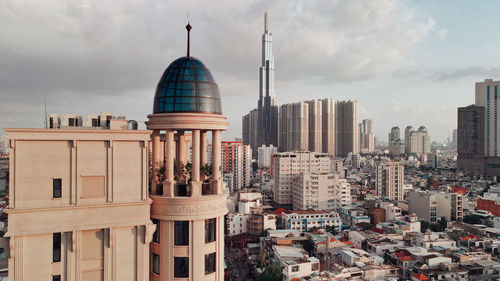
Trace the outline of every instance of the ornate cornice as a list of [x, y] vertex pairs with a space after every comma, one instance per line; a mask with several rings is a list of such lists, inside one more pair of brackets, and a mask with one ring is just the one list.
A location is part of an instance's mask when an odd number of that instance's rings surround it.
[[167, 220], [194, 220], [211, 218], [225, 215], [228, 211], [226, 204], [227, 193], [217, 195], [209, 195], [193, 197], [174, 197], [152, 196], [153, 202], [151, 209], [151, 214], [152, 218]]

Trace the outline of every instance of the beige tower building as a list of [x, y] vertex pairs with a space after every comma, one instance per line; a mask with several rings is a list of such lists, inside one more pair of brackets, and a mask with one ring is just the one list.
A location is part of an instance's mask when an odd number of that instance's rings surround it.
[[[223, 189], [221, 173], [221, 131], [226, 130], [228, 126], [226, 119], [222, 114], [219, 91], [211, 73], [200, 60], [190, 56], [189, 49], [189, 31], [191, 27], [188, 23], [188, 55], [172, 62], [162, 75], [157, 87], [154, 100], [153, 114], [148, 115], [147, 128], [152, 130], [152, 183], [150, 196], [153, 201], [151, 208], [151, 217], [158, 226], [151, 245], [151, 281], [181, 280], [186, 281], [220, 281], [224, 280], [224, 216], [228, 211], [226, 205], [227, 192]], [[187, 132], [191, 132], [192, 144], [192, 163], [187, 163], [185, 137]], [[212, 140], [212, 160], [211, 167], [206, 165], [206, 139], [210, 133]], [[163, 146], [166, 153], [161, 154]]]
[[302, 151], [298, 151], [296, 152], [290, 152], [278, 153], [274, 155], [273, 160], [274, 194], [274, 202], [281, 205], [291, 205], [293, 202], [293, 191], [292, 187], [294, 178], [302, 173], [322, 174], [330, 171], [331, 167], [329, 155], [324, 153], [318, 153]]
[[376, 181], [376, 191], [378, 196], [386, 197], [391, 200], [396, 200], [400, 201], [404, 200], [404, 193], [403, 189], [404, 181], [404, 167], [402, 163], [394, 161], [395, 162], [388, 162], [382, 163], [377, 166]]
[[10, 142], [10, 199], [8, 212], [9, 224], [6, 236], [10, 239], [9, 270], [9, 281], [31, 281], [50, 280], [83, 281], [120, 280], [140, 281], [149, 279], [149, 246], [154, 228], [150, 220], [150, 209], [151, 201], [148, 196], [148, 146], [150, 131], [127, 130], [127, 120], [110, 120], [110, 127], [123, 129], [99, 130], [95, 128], [63, 129], [6, 129]]
[[285, 104], [280, 107], [279, 122], [279, 151], [308, 150], [314, 152], [321, 152], [328, 153], [333, 155], [335, 151], [335, 125], [334, 104], [331, 99], [317, 99], [297, 103]]

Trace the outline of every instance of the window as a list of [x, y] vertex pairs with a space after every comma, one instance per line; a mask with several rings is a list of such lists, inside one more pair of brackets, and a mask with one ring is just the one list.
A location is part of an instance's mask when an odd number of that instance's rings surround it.
[[75, 123], [75, 118], [69, 118], [68, 121], [68, 125], [71, 126], [71, 127], [76, 126]]
[[189, 244], [189, 221], [175, 221], [174, 238], [174, 245], [179, 246], [188, 246]]
[[153, 253], [152, 260], [152, 269], [153, 273], [157, 274], [158, 276], [160, 273], [160, 258], [158, 254]]
[[156, 225], [156, 229], [153, 235], [153, 242], [158, 243], [160, 243], [160, 222], [158, 220], [154, 219], [151, 221]]
[[205, 274], [209, 274], [215, 272], [216, 264], [216, 253], [213, 253], [205, 255]]
[[299, 270], [299, 266], [297, 265], [293, 266], [292, 265], [291, 272], [298, 272]]
[[61, 275], [53, 275], [52, 277], [52, 281], [61, 281]]
[[53, 179], [53, 198], [61, 198], [62, 194], [62, 179]]
[[188, 278], [189, 276], [189, 257], [174, 257], [174, 278]]
[[[205, 220], [205, 243], [213, 242], [216, 241], [216, 220], [214, 217], [213, 219], [209, 219]], [[241, 227], [242, 227], [241, 223], [240, 226]]]
[[53, 233], [53, 262], [60, 262], [61, 260], [61, 233]]
[[96, 118], [92, 118], [92, 127], [98, 127], [98, 120]]

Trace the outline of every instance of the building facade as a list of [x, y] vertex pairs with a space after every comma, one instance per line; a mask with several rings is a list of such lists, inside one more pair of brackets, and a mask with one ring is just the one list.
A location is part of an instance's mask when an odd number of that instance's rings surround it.
[[279, 116], [279, 151], [307, 150], [315, 152], [320, 152], [329, 153], [333, 155], [335, 151], [335, 127], [334, 102], [330, 99], [315, 99], [302, 102], [280, 105]]
[[404, 139], [408, 144], [409, 154], [425, 155], [429, 153], [430, 153], [430, 137], [428, 133], [427, 128], [424, 126], [420, 126], [418, 130], [410, 130], [408, 140]]
[[458, 108], [458, 118], [457, 141], [457, 169], [466, 174], [479, 176], [484, 174], [484, 157], [485, 133], [484, 116], [485, 114], [483, 106], [469, 105], [470, 106]]
[[343, 228], [342, 220], [337, 212], [333, 211], [326, 211], [322, 210], [312, 211], [295, 211], [287, 210], [282, 213], [282, 218], [285, 225], [285, 229], [289, 229], [298, 230], [302, 232], [310, 231], [311, 227], [320, 228], [333, 227], [335, 230], [340, 232]]
[[272, 158], [275, 153], [277, 153], [277, 147], [276, 147], [272, 145], [267, 146], [263, 145], [258, 148], [258, 164], [259, 168], [264, 169], [270, 169], [272, 164]]
[[396, 200], [400, 201], [404, 200], [404, 194], [403, 190], [404, 182], [404, 167], [402, 163], [394, 161], [392, 162], [387, 162], [381, 163], [377, 166], [376, 181], [376, 192], [378, 196], [386, 197], [390, 200]]
[[375, 146], [374, 139], [374, 135], [372, 129], [372, 120], [368, 119], [364, 119], [360, 125], [360, 152], [363, 153], [370, 153], [374, 152]]
[[302, 173], [294, 178], [292, 186], [293, 198], [293, 210], [306, 210], [310, 209], [321, 210], [336, 210], [343, 206], [351, 204], [351, 198], [350, 185], [346, 179], [341, 179], [339, 174], [330, 173], [324, 174], [316, 174]]
[[335, 104], [335, 134], [336, 138], [335, 145], [335, 156], [346, 157], [349, 153], [358, 154], [360, 145], [359, 137], [358, 114], [358, 101], [347, 100], [349, 101], [337, 101]]
[[251, 177], [252, 169], [252, 150], [250, 146], [239, 141], [224, 141], [221, 143], [222, 149], [222, 172], [224, 176], [230, 174], [233, 176], [233, 180], [229, 182], [231, 182], [233, 186], [227, 186], [232, 190], [238, 190], [250, 186]]
[[10, 241], [9, 280], [37, 281], [42, 280], [110, 280], [111, 276], [119, 280], [148, 280], [150, 268], [149, 257], [149, 246], [155, 228], [150, 219], [151, 200], [148, 196], [148, 156], [150, 131], [78, 129], [6, 129], [10, 140], [10, 156], [9, 223], [7, 235]]
[[428, 222], [434, 223], [438, 221], [439, 219], [444, 218], [448, 221], [455, 221], [463, 219], [463, 195], [456, 193], [448, 193], [433, 191], [435, 192], [423, 191], [416, 191], [412, 190], [408, 192], [408, 211], [411, 213], [415, 213], [418, 217], [423, 219]]
[[330, 172], [330, 158], [328, 154], [303, 151], [298, 151], [296, 152], [284, 152], [275, 154], [273, 162], [273, 175], [275, 183], [274, 184], [274, 202], [280, 205], [291, 205], [293, 202], [293, 179], [302, 173], [321, 174]]

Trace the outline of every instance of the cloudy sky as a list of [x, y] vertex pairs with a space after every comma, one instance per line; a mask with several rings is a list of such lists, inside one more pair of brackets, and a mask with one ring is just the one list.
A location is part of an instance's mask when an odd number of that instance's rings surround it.
[[235, 0], [200, 1], [156, 0], [43, 0], [0, 0], [0, 127], [43, 127], [44, 97], [48, 97], [48, 112], [90, 114], [107, 111], [143, 122], [151, 111], [155, 87], [162, 73], [172, 60], [185, 55], [185, 28], [187, 12], [192, 26], [192, 55], [201, 59], [210, 69], [220, 87], [224, 113], [230, 121], [230, 129], [222, 137], [228, 140], [241, 135], [241, 117], [258, 103], [258, 73], [264, 10], [269, 10], [275, 60], [276, 90], [279, 104], [315, 98], [354, 99], [360, 102], [360, 119], [372, 118], [376, 136], [385, 142], [391, 126], [428, 126], [432, 140], [443, 141], [456, 125], [456, 107], [474, 103], [474, 83], [487, 78], [500, 79], [500, 69], [498, 1], [369, 0], [343, 1], [305, 0], [301, 1]]

